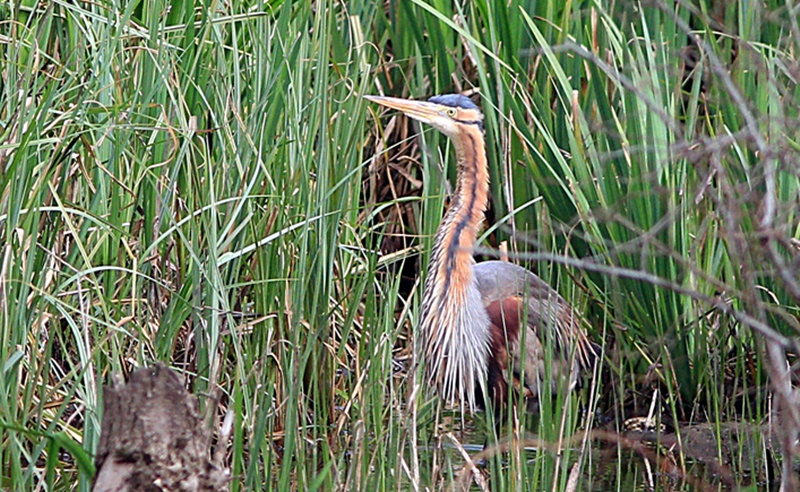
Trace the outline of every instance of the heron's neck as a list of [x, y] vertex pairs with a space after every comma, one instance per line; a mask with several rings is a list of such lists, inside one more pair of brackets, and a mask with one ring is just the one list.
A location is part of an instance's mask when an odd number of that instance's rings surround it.
[[[438, 267], [439, 272], [428, 272], [437, 275], [444, 275], [447, 282], [452, 287], [468, 285], [472, 281], [473, 250], [480, 224], [483, 220], [488, 201], [489, 180], [483, 133], [476, 125], [465, 132], [462, 139], [454, 141], [458, 164], [458, 171], [456, 187], [451, 203], [438, 230], [433, 250], [431, 267]], [[439, 260], [437, 266], [433, 263]]]

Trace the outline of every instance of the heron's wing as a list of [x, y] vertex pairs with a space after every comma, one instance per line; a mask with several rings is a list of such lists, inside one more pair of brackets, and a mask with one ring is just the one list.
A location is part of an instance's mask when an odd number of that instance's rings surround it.
[[[557, 292], [533, 273], [515, 264], [499, 261], [489, 261], [476, 264], [474, 270], [476, 281], [491, 322], [490, 335], [489, 388], [498, 388], [492, 399], [506, 398], [508, 384], [517, 384], [512, 377], [518, 381], [521, 375], [527, 389], [535, 396], [539, 395], [542, 387], [550, 387], [554, 393], [565, 381], [570, 388], [576, 384], [581, 368], [588, 368], [594, 363], [595, 349], [583, 330], [583, 321]], [[549, 363], [550, 384], [543, 385], [546, 359]], [[545, 357], [544, 347], [551, 347], [550, 357]]]
[[492, 302], [514, 296], [546, 299], [550, 299], [566, 305], [566, 301], [558, 295], [556, 291], [532, 272], [518, 265], [502, 261], [488, 261], [474, 264], [473, 271], [478, 287], [486, 306]]

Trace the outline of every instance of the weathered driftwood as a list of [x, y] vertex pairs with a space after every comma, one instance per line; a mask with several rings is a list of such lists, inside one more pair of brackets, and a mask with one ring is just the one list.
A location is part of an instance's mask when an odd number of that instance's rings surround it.
[[210, 459], [211, 434], [200, 416], [197, 399], [185, 390], [179, 377], [164, 365], [135, 371], [127, 384], [117, 383], [105, 389], [102, 430], [98, 452], [95, 461], [98, 470], [93, 488], [93, 492], [174, 491], [227, 491], [229, 472]]

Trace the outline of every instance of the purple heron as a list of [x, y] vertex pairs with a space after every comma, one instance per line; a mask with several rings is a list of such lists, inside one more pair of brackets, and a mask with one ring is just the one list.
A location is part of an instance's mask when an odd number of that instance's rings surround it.
[[[448, 209], [436, 232], [424, 288], [419, 326], [423, 361], [428, 379], [447, 403], [457, 402], [471, 411], [482, 405], [487, 394], [495, 410], [505, 407], [510, 387], [519, 387], [528, 398], [529, 404], [537, 400], [544, 388], [554, 393], [564, 385], [571, 388], [578, 384], [580, 371], [592, 365], [598, 352], [583, 330], [584, 321], [556, 291], [532, 272], [512, 263], [501, 261], [474, 262], [473, 253], [478, 231], [488, 204], [489, 177], [485, 145], [482, 112], [468, 97], [450, 93], [421, 101], [365, 95], [366, 100], [397, 110], [442, 132], [452, 141], [458, 162], [456, 187]], [[545, 357], [545, 347], [553, 351], [551, 356]], [[551, 378], [549, 384], [543, 380], [546, 374]]]

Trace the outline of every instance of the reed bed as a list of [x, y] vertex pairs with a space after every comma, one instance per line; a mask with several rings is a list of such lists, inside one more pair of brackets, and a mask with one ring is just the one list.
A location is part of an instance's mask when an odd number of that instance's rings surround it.
[[[739, 445], [723, 468], [732, 472], [693, 479], [690, 456], [674, 454], [679, 486], [693, 490], [720, 482], [757, 483], [781, 477], [791, 486], [799, 424], [796, 384], [800, 294], [800, 172], [798, 129], [800, 17], [794, 2], [542, 1], [249, 2], [42, 2], [0, 2], [0, 389], [0, 488], [12, 490], [90, 490], [102, 414], [103, 387], [112, 377], [161, 360], [177, 370], [200, 400], [210, 426], [231, 409], [237, 425], [227, 452], [234, 490], [433, 490], [460, 486], [498, 490], [626, 490], [623, 426], [631, 417], [649, 416], [673, 430], [698, 424], [711, 426], [724, 454], [722, 427], [733, 421], [751, 426], [756, 448], [775, 458], [769, 466]], [[364, 93], [420, 98], [447, 92], [471, 93], [484, 110], [493, 199], [478, 257], [493, 258], [505, 240], [512, 259], [532, 268], [590, 319], [590, 335], [604, 346], [603, 364], [578, 393], [544, 398], [539, 416], [510, 415], [499, 436], [485, 414], [465, 418], [440, 404], [415, 370], [415, 333], [424, 264], [454, 175], [452, 152], [444, 137], [365, 102]], [[619, 464], [611, 478], [598, 474], [592, 429], [602, 429]], [[769, 442], [759, 430], [763, 424], [783, 430]], [[468, 464], [486, 457], [482, 471]]]

